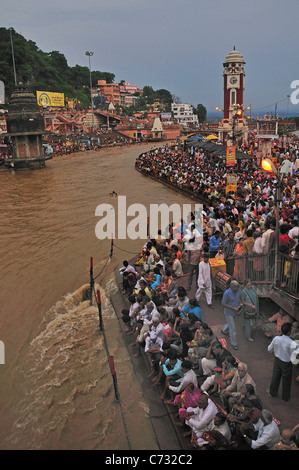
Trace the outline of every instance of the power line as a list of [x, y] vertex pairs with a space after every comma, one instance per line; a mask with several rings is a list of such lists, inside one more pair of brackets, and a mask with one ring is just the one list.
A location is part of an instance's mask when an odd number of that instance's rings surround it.
[[274, 103], [266, 105], [261, 107], [255, 108], [250, 108], [254, 111], [261, 110], [274, 106], [287, 100], [288, 99], [287, 97], [279, 101], [277, 101]]

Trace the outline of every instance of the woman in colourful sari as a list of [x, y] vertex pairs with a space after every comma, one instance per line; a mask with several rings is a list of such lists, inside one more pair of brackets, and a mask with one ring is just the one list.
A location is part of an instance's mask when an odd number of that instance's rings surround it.
[[201, 394], [201, 393], [197, 387], [192, 383], [190, 383], [182, 392], [175, 397], [173, 404], [178, 406], [179, 408], [179, 417], [183, 425], [185, 418], [185, 414], [188, 407], [196, 407], [197, 405], [198, 399]]
[[259, 314], [259, 299], [255, 289], [250, 279], [247, 279], [244, 284], [244, 288], [242, 289], [240, 298], [243, 305], [243, 314], [242, 323], [245, 333], [246, 338], [250, 341], [253, 341], [252, 335], [252, 329], [256, 327], [258, 322]]
[[160, 269], [157, 267], [155, 267], [154, 270], [154, 281], [151, 285], [151, 289], [154, 290], [156, 290], [159, 285], [160, 287], [162, 277], [161, 274]]
[[245, 261], [246, 261], [244, 256], [245, 254], [245, 250], [243, 246], [243, 238], [240, 238], [238, 243], [235, 248], [233, 253], [234, 259], [234, 270], [233, 275], [234, 279], [241, 283], [244, 282], [245, 278]]
[[171, 285], [173, 281], [173, 278], [170, 270], [166, 269], [164, 275], [162, 276], [161, 283], [161, 293], [163, 297], [163, 298], [168, 299], [169, 297], [169, 293]]

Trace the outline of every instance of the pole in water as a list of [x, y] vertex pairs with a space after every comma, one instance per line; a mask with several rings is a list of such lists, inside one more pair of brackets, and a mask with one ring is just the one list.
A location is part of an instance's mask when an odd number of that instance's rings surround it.
[[90, 288], [91, 292], [90, 297], [90, 305], [92, 305], [92, 295], [94, 283], [93, 274], [93, 259], [94, 258], [90, 257]]
[[98, 309], [99, 311], [99, 326], [102, 332], [103, 328], [102, 315], [101, 303], [101, 299], [100, 290], [97, 290]]
[[109, 356], [110, 368], [113, 379], [115, 394], [115, 398], [116, 396], [117, 401], [119, 401], [119, 395], [117, 386], [117, 382], [116, 373], [114, 365], [114, 360], [113, 356]]
[[110, 253], [110, 257], [112, 257], [113, 253], [113, 248], [114, 242], [112, 237], [111, 244]]

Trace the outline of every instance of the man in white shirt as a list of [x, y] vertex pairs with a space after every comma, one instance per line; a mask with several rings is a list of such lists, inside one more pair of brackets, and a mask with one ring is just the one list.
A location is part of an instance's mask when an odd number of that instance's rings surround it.
[[273, 224], [270, 224], [270, 222], [267, 222], [266, 225], [266, 231], [263, 233], [262, 238], [261, 247], [263, 255], [264, 254], [268, 254], [271, 248], [271, 240], [270, 238], [272, 233], [274, 232], [273, 228]]
[[[271, 412], [266, 409], [262, 410], [260, 418], [256, 424], [246, 425], [241, 426], [241, 431], [242, 435], [246, 442], [250, 445], [252, 449], [269, 449], [280, 441], [280, 432], [278, 427], [276, 423], [273, 419], [273, 416]], [[257, 439], [252, 439], [245, 434], [251, 430], [258, 431]]]
[[138, 357], [140, 353], [140, 349], [145, 340], [145, 336], [149, 331], [152, 325], [153, 320], [155, 317], [160, 318], [160, 315], [158, 311], [154, 302], [149, 300], [146, 305], [140, 312], [137, 318], [138, 321], [142, 322], [142, 326], [137, 337], [136, 342], [131, 344], [137, 347], [136, 354], [135, 352], [134, 357]]
[[193, 383], [197, 388], [198, 386], [198, 380], [196, 374], [192, 368], [192, 362], [188, 360], [184, 360], [181, 365], [181, 369], [184, 374], [182, 378], [178, 379], [175, 383], [171, 384], [171, 381], [168, 389], [177, 394], [181, 392], [191, 383]]
[[202, 438], [203, 433], [208, 430], [215, 417], [218, 412], [218, 409], [214, 402], [205, 394], [202, 394], [198, 399], [198, 407], [188, 407], [186, 411], [185, 419], [185, 423], [191, 428], [191, 432], [195, 433], [197, 441], [200, 446], [206, 442]]
[[127, 260], [125, 260], [124, 259], [122, 268], [119, 269], [119, 272], [122, 278], [124, 272], [134, 272], [132, 273], [137, 274], [137, 272], [134, 267], [129, 264]]
[[183, 240], [185, 244], [185, 249], [188, 251], [201, 249], [203, 238], [198, 229], [195, 228], [195, 224], [191, 223], [189, 228], [187, 229], [185, 234], [183, 238]]
[[280, 383], [282, 380], [282, 401], [286, 402], [289, 401], [290, 397], [292, 378], [292, 366], [291, 357], [293, 353], [297, 354], [297, 360], [299, 357], [299, 347], [295, 341], [290, 338], [292, 327], [292, 323], [284, 323], [281, 327], [282, 336], [276, 336], [272, 341], [268, 347], [268, 352], [275, 354], [272, 377], [269, 392], [270, 396], [274, 397], [277, 396]]
[[217, 220], [209, 216], [207, 216], [206, 219], [206, 223], [209, 231], [212, 236], [218, 229], [219, 231], [219, 226]]
[[214, 308], [212, 304], [212, 283], [211, 270], [211, 266], [209, 262], [209, 253], [205, 252], [204, 255], [204, 260], [199, 263], [198, 285], [198, 288], [195, 295], [196, 300], [199, 301], [201, 296], [202, 292], [205, 292], [207, 303], [210, 308]]
[[181, 262], [177, 257], [177, 253], [174, 252], [172, 255], [172, 266], [171, 268], [175, 277], [180, 277], [184, 275]]

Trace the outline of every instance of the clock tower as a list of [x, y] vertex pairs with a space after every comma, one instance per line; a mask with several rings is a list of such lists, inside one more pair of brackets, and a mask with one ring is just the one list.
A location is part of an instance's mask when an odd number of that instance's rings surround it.
[[235, 145], [242, 141], [247, 141], [248, 135], [248, 129], [246, 121], [244, 117], [244, 104], [245, 74], [244, 65], [245, 63], [242, 54], [234, 49], [227, 55], [223, 64], [224, 69], [223, 74], [224, 105], [222, 122], [219, 127], [219, 139], [228, 145]]

